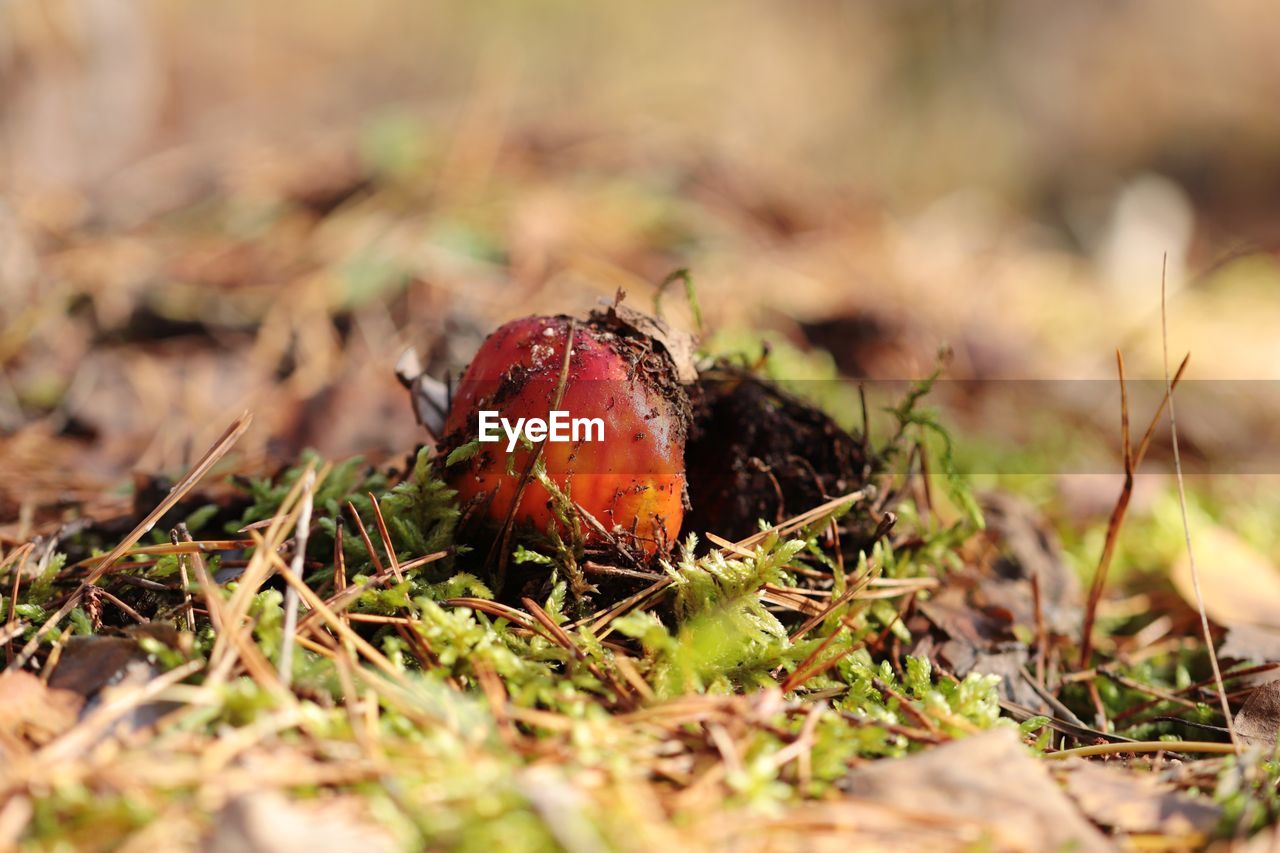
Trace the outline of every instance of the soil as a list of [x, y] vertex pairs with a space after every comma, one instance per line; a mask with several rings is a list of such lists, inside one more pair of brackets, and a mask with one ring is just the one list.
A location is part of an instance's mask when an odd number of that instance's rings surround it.
[[[740, 368], [721, 366], [703, 373], [694, 397], [694, 426], [686, 451], [686, 465], [692, 509], [686, 516], [684, 530], [703, 536], [708, 531], [729, 539], [741, 539], [757, 531], [759, 518], [774, 524], [865, 485], [880, 465], [862, 438], [845, 430], [824, 413], [773, 384]], [[853, 524], [855, 538], [871, 536], [870, 524]]]

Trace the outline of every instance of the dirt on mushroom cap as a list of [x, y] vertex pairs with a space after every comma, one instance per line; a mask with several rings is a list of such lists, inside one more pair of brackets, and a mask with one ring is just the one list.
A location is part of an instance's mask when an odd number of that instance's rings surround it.
[[[492, 530], [509, 522], [539, 534], [564, 523], [565, 511], [588, 514], [592, 521], [580, 528], [585, 541], [598, 543], [605, 536], [639, 554], [665, 553], [679, 534], [685, 507], [684, 447], [689, 427], [689, 402], [674, 361], [663, 344], [611, 312], [597, 312], [583, 323], [564, 316], [523, 318], [507, 324], [490, 335], [460, 381], [446, 425], [445, 456], [478, 439], [480, 411], [500, 411], [505, 418], [546, 418], [552, 410], [564, 410], [576, 418], [600, 419], [604, 440], [526, 443], [508, 455], [500, 444], [478, 445], [445, 470], [466, 508], [470, 526]], [[572, 332], [573, 343], [566, 363], [565, 344]]]

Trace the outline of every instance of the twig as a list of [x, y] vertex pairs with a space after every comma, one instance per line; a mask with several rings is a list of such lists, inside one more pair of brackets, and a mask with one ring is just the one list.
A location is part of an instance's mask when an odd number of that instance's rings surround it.
[[1090, 745], [1046, 754], [1043, 758], [1061, 760], [1069, 758], [1132, 753], [1147, 753], [1152, 752], [1231, 754], [1237, 751], [1233, 745], [1221, 742], [1135, 741], [1137, 742], [1114, 743]]
[[1033, 692], [1057, 714], [1063, 719], [1071, 723], [1081, 726], [1086, 724], [1077, 716], [1052, 693], [1046, 688], [1037, 682], [1027, 671], [1025, 667], [1020, 669], [1020, 674], [1024, 682], [1029, 685]]
[[[1271, 671], [1280, 668], [1280, 663], [1269, 663], [1246, 667], [1227, 672], [1223, 676], [1224, 681]], [[1131, 707], [1116, 715], [1114, 722], [1118, 723], [1159, 705], [1165, 699], [1157, 698]], [[1190, 694], [1196, 690], [1214, 683], [1214, 678], [1210, 677], [1187, 686], [1170, 695]], [[1146, 720], [1135, 720], [1133, 726], [1137, 724]]]
[[1208, 654], [1228, 732], [1234, 750], [1239, 753], [1241, 745], [1236, 733], [1220, 669], [1201, 590], [1191, 535], [1183, 472], [1181, 464], [1172, 386], [1169, 378], [1166, 277], [1167, 254], [1162, 263], [1161, 290], [1161, 322], [1164, 375], [1169, 408], [1171, 439], [1180, 511], [1191, 577]]
[[[23, 572], [28, 556], [33, 549], [33, 545], [30, 542], [18, 549], [16, 553], [21, 553], [22, 559], [14, 561], [13, 583], [7, 618], [7, 627], [11, 628], [17, 620], [17, 606], [19, 602], [19, 597]], [[6, 660], [12, 659], [11, 637], [15, 635], [10, 634], [10, 639], [6, 641]]]
[[[179, 553], [178, 558], [179, 573], [183, 594], [183, 604], [186, 624], [188, 632], [194, 634], [196, 629], [195, 616], [192, 606], [192, 597], [190, 587], [190, 581], [188, 569], [188, 555]], [[179, 545], [179, 535], [176, 528], [170, 531], [170, 542], [175, 546]]]
[[1101, 740], [1113, 743], [1134, 743], [1133, 739], [1091, 728], [1080, 721], [1071, 713], [1071, 719], [1054, 717], [1007, 700], [1000, 700], [1000, 706], [1011, 718], [1020, 723], [1036, 717], [1045, 716], [1047, 726], [1058, 733], [1086, 742]]
[[[302, 574], [314, 500], [315, 472], [313, 468], [308, 468], [304, 475], [301, 509], [295, 529], [295, 547], [291, 562], [291, 571], [300, 578]], [[298, 617], [298, 594], [294, 586], [290, 585], [285, 589], [283, 637], [278, 664], [278, 673], [284, 687], [289, 688], [291, 684], [293, 649]]]
[[99, 593], [119, 610], [139, 624], [147, 623], [149, 620], [125, 602], [105, 589], [99, 589]]
[[1167, 702], [1182, 706], [1189, 709], [1196, 709], [1200, 707], [1199, 703], [1181, 697], [1153, 686], [1144, 684], [1138, 681], [1106, 669], [1100, 669], [1099, 674], [1108, 679], [1133, 690], [1155, 697], [1159, 701]]
[[633, 578], [652, 581], [663, 577], [656, 573], [600, 564], [587, 560], [582, 565], [582, 571], [586, 574], [594, 574]]
[[1079, 668], [1087, 670], [1092, 652], [1092, 637], [1096, 614], [1119, 536], [1133, 492], [1134, 473], [1141, 464], [1161, 416], [1189, 361], [1189, 354], [1185, 356], [1171, 381], [1166, 382], [1166, 391], [1136, 450], [1130, 447], [1123, 357], [1118, 349], [1116, 355], [1121, 389], [1122, 433], [1125, 473], [1124, 483], [1108, 522], [1106, 538], [1090, 591], [1083, 622]]
[[1048, 637], [1044, 618], [1042, 594], [1038, 571], [1031, 573], [1030, 581], [1033, 603], [1036, 644], [1035, 681], [1042, 688], [1046, 687], [1045, 675], [1047, 667], [1047, 649]]

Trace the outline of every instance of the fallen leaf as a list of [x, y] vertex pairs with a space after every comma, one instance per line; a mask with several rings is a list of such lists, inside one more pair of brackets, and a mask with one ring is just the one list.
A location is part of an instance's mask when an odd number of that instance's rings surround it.
[[1029, 754], [1012, 728], [1001, 728], [946, 744], [903, 759], [875, 763], [851, 773], [841, 786], [850, 794], [865, 799], [947, 818], [971, 820], [981, 824], [988, 833], [994, 849], [1005, 850], [1071, 849], [1079, 851], [1098, 851], [1114, 849], [1107, 839], [1081, 815], [1077, 808], [1054, 781], [1046, 767]]
[[986, 535], [1001, 547], [1002, 555], [994, 567], [996, 576], [984, 580], [979, 585], [988, 605], [1002, 607], [1012, 614], [1016, 623], [1035, 626], [1035, 600], [1030, 579], [1037, 578], [1040, 589], [1040, 602], [1045, 622], [1049, 630], [1061, 634], [1073, 634], [1078, 631], [1082, 616], [1082, 592], [1078, 576], [1066, 563], [1060, 542], [1051, 525], [1027, 500], [1011, 495], [991, 492], [980, 495], [980, 502], [987, 525]]
[[810, 853], [850, 853], [896, 853], [903, 850], [930, 851], [983, 850], [985, 837], [983, 824], [914, 810], [911, 806], [871, 802], [848, 797], [835, 800], [803, 803], [778, 814], [748, 815], [737, 817], [723, 829], [723, 837], [717, 839], [716, 848], [750, 853], [754, 851], [806, 851]]
[[49, 679], [51, 687], [73, 692], [87, 700], [91, 699], [104, 687], [119, 681], [131, 664], [146, 663], [149, 657], [134, 639], [126, 637], [104, 636], [96, 635], [89, 637], [74, 637], [68, 641], [60, 658]]
[[[158, 626], [145, 625], [134, 628], [129, 636], [96, 636], [72, 638], [66, 645], [63, 653], [49, 680], [51, 687], [67, 691], [84, 699], [80, 716], [86, 716], [101, 704], [107, 688], [144, 685], [161, 673], [135, 637], [147, 636], [172, 645], [177, 642], [177, 632]], [[122, 720], [127, 729], [133, 730], [153, 723], [174, 706], [169, 701], [146, 702], [133, 710]]]
[[1125, 770], [1077, 760], [1064, 770], [1066, 790], [1083, 812], [1096, 823], [1125, 832], [1169, 836], [1204, 835], [1213, 830], [1221, 815], [1221, 809], [1212, 803], [1180, 792], [1148, 773]]
[[11, 750], [24, 750], [28, 747], [42, 745], [76, 724], [83, 699], [73, 692], [49, 687], [33, 674], [23, 671], [7, 671], [0, 674], [0, 756]]
[[288, 799], [274, 791], [259, 791], [240, 795], [229, 801], [215, 817], [213, 831], [201, 847], [203, 853], [288, 853], [304, 849], [310, 853], [342, 853], [353, 850], [380, 853], [397, 849], [392, 840], [381, 827], [361, 822], [356, 816], [354, 803], [330, 800], [305, 805]]
[[[949, 638], [936, 644], [939, 660], [960, 678], [972, 672], [999, 676], [998, 690], [1002, 699], [1038, 712], [1053, 712], [1032, 685], [1024, 672], [1034, 652], [1014, 629], [1019, 626], [1029, 632], [1036, 628], [1036, 598], [1031, 579], [1036, 578], [1040, 589], [1039, 606], [1048, 634], [1075, 635], [1081, 619], [1081, 591], [1078, 579], [1066, 564], [1055, 532], [1027, 500], [990, 492], [979, 497], [987, 525], [983, 547], [988, 556], [976, 567], [948, 575], [941, 590], [917, 604], [918, 611]], [[931, 639], [917, 644], [914, 654], [929, 654], [935, 647]]]
[[[1280, 661], [1280, 630], [1250, 625], [1235, 625], [1229, 627], [1225, 638], [1218, 650], [1219, 657], [1230, 660], [1264, 662]], [[1280, 677], [1280, 671], [1261, 674], [1262, 680], [1270, 680]]]
[[1053, 713], [1051, 709], [1032, 686], [1023, 671], [1031, 658], [1031, 649], [1012, 638], [1010, 621], [1001, 617], [1008, 613], [997, 608], [984, 608], [971, 603], [967, 591], [957, 586], [947, 586], [928, 601], [920, 602], [918, 608], [932, 625], [950, 638], [939, 641], [927, 633], [922, 633], [911, 653], [937, 661], [957, 677], [962, 678], [972, 672], [998, 676], [997, 690], [1001, 699], [1026, 707], [1038, 713]]
[[[1229, 530], [1216, 526], [1199, 526], [1193, 531], [1199, 577], [1206, 612], [1215, 623], [1225, 626], [1250, 625], [1280, 628], [1280, 573], [1268, 559]], [[1171, 576], [1178, 593], [1194, 610], [1197, 606], [1189, 561], [1184, 554], [1172, 567]]]
[[944, 587], [927, 600], [919, 603], [919, 610], [939, 629], [951, 638], [977, 650], [987, 650], [1014, 640], [1010, 621], [1001, 613], [990, 613], [971, 604], [965, 590], [954, 584]]
[[1280, 681], [1271, 681], [1260, 686], [1250, 694], [1236, 715], [1233, 724], [1237, 733], [1247, 744], [1272, 748], [1276, 746], [1277, 736], [1280, 732]]
[[1041, 713], [1054, 714], [1052, 709], [1034, 688], [1026, 674], [1031, 652], [1025, 647], [1012, 647], [1006, 650], [992, 653], [979, 652], [975, 655], [971, 666], [963, 672], [956, 670], [955, 674], [962, 678], [972, 671], [982, 675], [994, 675], [998, 677], [997, 690], [1001, 699], [1013, 702]]
[[654, 340], [661, 344], [671, 358], [676, 370], [677, 378], [682, 382], [694, 382], [699, 378], [695, 364], [696, 358], [696, 343], [693, 336], [670, 325], [661, 319], [620, 304], [612, 304], [607, 309], [608, 315], [618, 323]]

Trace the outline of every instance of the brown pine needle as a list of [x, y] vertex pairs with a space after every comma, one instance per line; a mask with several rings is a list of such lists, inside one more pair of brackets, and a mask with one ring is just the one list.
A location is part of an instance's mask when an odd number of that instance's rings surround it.
[[[250, 535], [255, 541], [253, 554], [239, 579], [235, 590], [224, 608], [224, 631], [217, 636], [210, 658], [211, 673], [219, 677], [227, 673], [234, 662], [233, 648], [240, 633], [251, 629], [249, 614], [253, 598], [271, 574], [272, 566], [271, 555], [278, 557], [277, 549], [283, 545], [290, 530], [296, 529], [297, 518], [300, 512], [304, 478], [300, 477], [291, 487], [265, 531], [253, 530]], [[327, 463], [316, 476], [315, 483], [323, 482], [331, 467]]]
[[368, 495], [374, 511], [376, 524], [380, 535], [380, 539], [387, 554], [391, 569], [396, 578], [397, 582], [403, 581], [403, 575], [396, 556], [395, 549], [377, 498], [371, 491]]
[[1121, 393], [1122, 439], [1125, 477], [1121, 492], [1109, 518], [1104, 546], [1091, 586], [1083, 620], [1079, 669], [1088, 669], [1092, 655], [1093, 631], [1098, 606], [1105, 587], [1109, 569], [1132, 495], [1134, 484], [1134, 474], [1141, 465], [1161, 417], [1189, 362], [1189, 354], [1184, 357], [1172, 379], [1166, 383], [1166, 391], [1135, 451], [1130, 445], [1129, 426], [1123, 357], [1117, 349], [1117, 363]]
[[139, 525], [90, 571], [86, 583], [93, 584], [111, 569], [113, 565], [175, 505], [214, 467], [247, 429], [253, 419], [251, 413], [245, 412], [231, 424], [223, 434], [178, 484], [174, 486], [166, 497]]
[[382, 574], [383, 570], [382, 562], [378, 556], [362, 519], [353, 503], [348, 500], [347, 505], [350, 514], [356, 523], [358, 531], [368, 553], [376, 574]]
[[[223, 602], [213, 577], [209, 574], [207, 566], [200, 552], [192, 552], [192, 568], [196, 577], [196, 581], [206, 602], [206, 609], [215, 634], [220, 634], [223, 630], [225, 620], [222, 611]], [[190, 542], [191, 536], [185, 523], [180, 523], [175, 531], [180, 542]]]
[[340, 512], [335, 514], [334, 520], [335, 524], [335, 531], [333, 555], [334, 568], [333, 581], [333, 590], [335, 597], [341, 595], [347, 588], [344, 539], [344, 520]]
[[1234, 752], [1239, 753], [1241, 746], [1234, 725], [1220, 668], [1201, 589], [1191, 535], [1183, 472], [1181, 462], [1172, 387], [1169, 373], [1167, 311], [1167, 254], [1162, 263], [1161, 290], [1161, 320], [1163, 361], [1170, 420], [1171, 439], [1180, 511], [1191, 577], [1205, 642], [1227, 729]]
[[277, 570], [287, 583], [298, 592], [304, 602], [314, 611], [319, 613], [321, 619], [344, 640], [352, 643], [366, 659], [395, 683], [401, 686], [406, 686], [405, 676], [378, 650], [351, 629], [348, 625], [329, 609], [319, 597], [296, 575], [289, 568], [278, 554], [273, 551], [269, 555]]
[[185, 476], [153, 510], [110, 552], [98, 561], [85, 580], [54, 614], [47, 619], [8, 666], [10, 670], [20, 669], [35, 655], [42, 637], [55, 627], [79, 605], [86, 588], [95, 584], [135, 544], [214, 467], [231, 448], [252, 422], [252, 414], [246, 411], [234, 421]]

